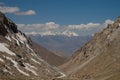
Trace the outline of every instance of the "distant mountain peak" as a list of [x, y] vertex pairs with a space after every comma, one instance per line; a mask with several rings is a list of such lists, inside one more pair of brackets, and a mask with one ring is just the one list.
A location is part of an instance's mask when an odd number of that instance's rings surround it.
[[79, 36], [77, 33], [68, 31], [64, 31], [63, 33], [62, 31], [62, 35], [64, 35], [70, 37], [75, 36]]
[[26, 33], [26, 35], [31, 35], [35, 36], [35, 35], [48, 36], [67, 36], [67, 37], [80, 36], [76, 33], [71, 31], [67, 31], [66, 29], [66, 31], [58, 32], [50, 31], [37, 33], [36, 32]]

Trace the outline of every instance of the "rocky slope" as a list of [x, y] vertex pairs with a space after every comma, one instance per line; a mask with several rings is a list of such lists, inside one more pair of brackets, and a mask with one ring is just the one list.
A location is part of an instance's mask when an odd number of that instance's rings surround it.
[[17, 29], [17, 25], [9, 19], [3, 14], [0, 11], [0, 80], [48, 80], [58, 75], [59, 75], [58, 77], [63, 75], [62, 73], [58, 71], [47, 63], [38, 55], [37, 54], [32, 48], [33, 47], [32, 42], [29, 38], [26, 37], [26, 35]]
[[65, 62], [66, 60], [66, 58], [64, 58], [55, 54], [56, 53], [53, 53], [45, 48], [37, 44], [38, 43], [33, 42], [32, 45], [33, 43], [33, 48], [38, 55], [42, 57], [41, 58], [51, 65], [54, 66], [59, 66]]
[[102, 32], [98, 33], [96, 33], [93, 39], [87, 43], [72, 56], [63, 66], [62, 64], [62, 69], [66, 72], [68, 76], [74, 78], [78, 78], [80, 80], [119, 80], [120, 78], [120, 46], [120, 17], [118, 17], [116, 21], [112, 24], [109, 24]]

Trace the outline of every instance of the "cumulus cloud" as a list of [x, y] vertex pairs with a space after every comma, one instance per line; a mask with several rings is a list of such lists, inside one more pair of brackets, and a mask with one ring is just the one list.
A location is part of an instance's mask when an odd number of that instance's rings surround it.
[[1, 2], [0, 3], [0, 11], [4, 13], [12, 13], [16, 15], [35, 15], [37, 13], [33, 10], [29, 10], [22, 12], [24, 11], [21, 11], [19, 7], [15, 7], [5, 6], [5, 4]]
[[30, 35], [35, 35], [40, 34], [41, 36], [50, 35], [56, 35], [56, 33], [54, 32], [48, 31], [44, 31], [46, 32], [25, 32], [25, 34]]
[[60, 25], [53, 22], [49, 22], [45, 24], [44, 27], [45, 28], [51, 29], [55, 29], [59, 28]]
[[48, 22], [44, 24], [17, 24], [21, 30], [22, 29], [35, 30], [52, 30], [56, 29], [60, 27], [60, 25], [53, 22]]
[[17, 7], [7, 7], [3, 6], [2, 8], [0, 5], [0, 11], [4, 13], [15, 13], [19, 11], [19, 8]]
[[105, 24], [113, 24], [115, 22], [109, 19], [107, 19], [106, 21], [105, 19]]
[[101, 24], [99, 23], [91, 23], [91, 22], [87, 24], [72, 25], [68, 25], [64, 26], [57, 24], [54, 22], [48, 22], [44, 24], [18, 24], [18, 27], [19, 29], [27, 34], [31, 34], [34, 35], [39, 34], [43, 36], [48, 35], [61, 35], [72, 36], [87, 35], [92, 35], [97, 32], [101, 31], [102, 29], [106, 27], [107, 24], [112, 24], [113, 22], [114, 21], [107, 19], [109, 20], [105, 20], [105, 22]]
[[78, 36], [78, 34], [72, 31], [67, 30], [66, 27], [63, 27], [58, 24], [57, 24], [53, 22], [48, 22], [44, 24], [26, 24], [28, 25], [22, 24], [17, 24], [19, 29], [23, 31], [24, 32], [29, 35], [30, 34], [34, 35], [39, 34], [42, 36], [49, 35], [61, 35], [70, 36], [68, 37], [73, 36]]
[[75, 30], [76, 29], [77, 30], [84, 29], [97, 28], [101, 25], [98, 23], [87, 23], [89, 24], [85, 24], [75, 25], [68, 25], [67, 29], [71, 29]]
[[104, 21], [106, 22], [104, 24], [106, 28], [108, 24], [113, 24], [115, 22], [109, 19], [108, 19]]
[[19, 15], [35, 15], [36, 13], [36, 12], [32, 10], [27, 10], [29, 11], [21, 12], [17, 12], [14, 14]]

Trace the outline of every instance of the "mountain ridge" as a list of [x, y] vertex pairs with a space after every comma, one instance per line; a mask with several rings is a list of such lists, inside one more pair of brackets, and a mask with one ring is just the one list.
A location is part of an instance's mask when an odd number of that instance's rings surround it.
[[41, 79], [43, 80], [47, 79], [48, 80], [53, 78], [57, 76], [57, 75], [61, 76], [63, 75], [62, 72], [61, 72], [54, 68], [45, 61], [37, 54], [33, 48], [32, 40], [29, 38], [23, 33], [17, 29], [17, 25], [3, 14], [3, 13], [0, 12], [0, 80], [31, 80], [37, 80]]
[[62, 68], [66, 73], [69, 77], [78, 78], [80, 80], [112, 80], [116, 80], [120, 79], [119, 74], [120, 76], [120, 64], [119, 66], [120, 60], [120, 51], [119, 53], [120, 45], [119, 47], [120, 39], [119, 37], [120, 33], [120, 17], [118, 17], [116, 21], [112, 24], [108, 24], [107, 28], [103, 29], [103, 31], [95, 34], [92, 40], [91, 40], [84, 45], [81, 49], [77, 50], [73, 56], [64, 64], [61, 66]]

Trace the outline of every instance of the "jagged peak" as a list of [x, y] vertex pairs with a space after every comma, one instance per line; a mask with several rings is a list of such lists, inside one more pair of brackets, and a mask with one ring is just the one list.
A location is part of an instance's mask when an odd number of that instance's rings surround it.
[[118, 17], [115, 21], [112, 26], [113, 29], [118, 29], [120, 24], [120, 16], [118, 16]]
[[115, 23], [120, 23], [120, 17], [119, 15], [115, 21]]
[[0, 22], [3, 22], [5, 16], [1, 11], [0, 14]]
[[108, 30], [109, 28], [109, 32], [113, 31], [112, 32], [116, 30], [120, 27], [120, 16], [118, 16], [116, 20], [115, 20], [113, 24], [109, 24], [108, 23], [107, 28], [106, 28], [102, 31]]
[[0, 35], [3, 35], [4, 36], [9, 33], [18, 33], [17, 25], [3, 14], [4, 13], [0, 12]]

